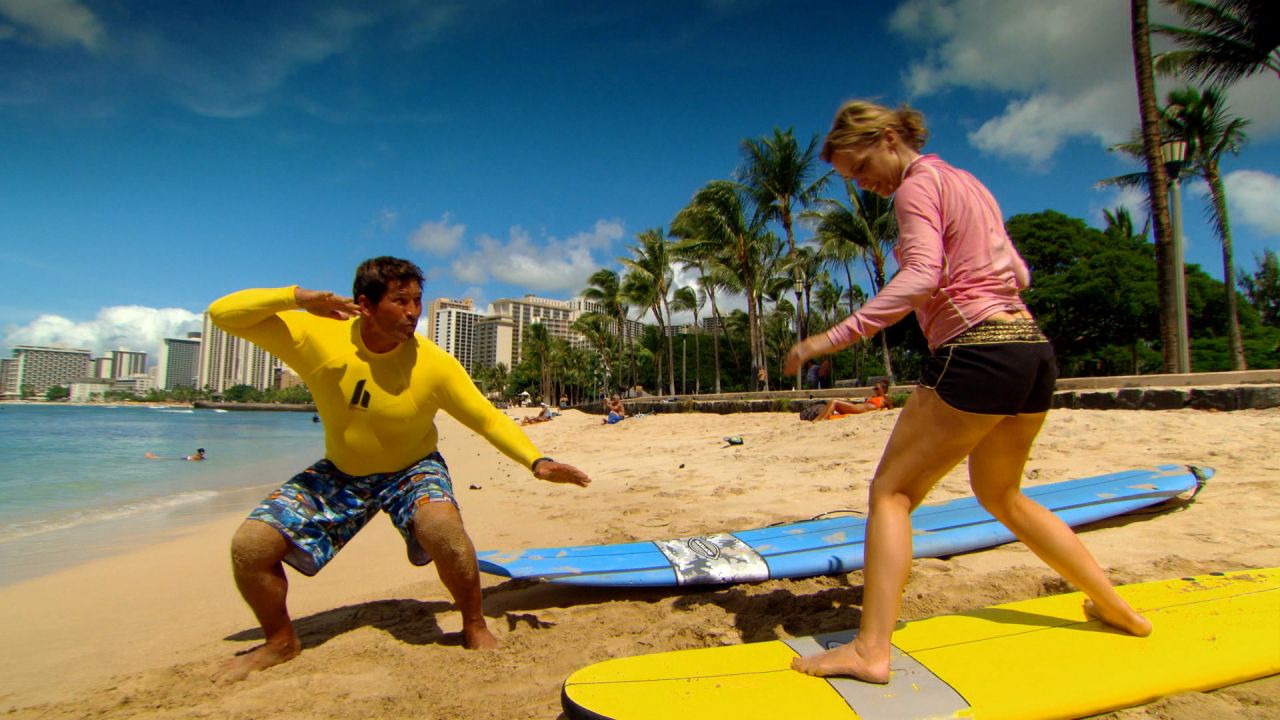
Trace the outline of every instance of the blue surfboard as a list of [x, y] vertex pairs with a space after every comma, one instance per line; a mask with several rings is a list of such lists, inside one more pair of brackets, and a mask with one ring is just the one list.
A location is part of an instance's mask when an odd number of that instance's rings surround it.
[[[616, 587], [721, 584], [843, 573], [862, 568], [866, 519], [855, 515], [781, 524], [753, 530], [633, 543], [513, 550], [488, 550], [478, 554], [480, 571], [516, 579], [535, 579], [567, 584]], [[1214, 472], [1211, 468], [1177, 465], [1162, 465], [1024, 488], [1024, 492], [1073, 527], [1112, 517], [1166, 501], [1175, 496], [1200, 489]], [[1015, 540], [1014, 535], [981, 507], [973, 496], [941, 503], [921, 505], [912, 515], [914, 557], [938, 557], [1000, 545]]]

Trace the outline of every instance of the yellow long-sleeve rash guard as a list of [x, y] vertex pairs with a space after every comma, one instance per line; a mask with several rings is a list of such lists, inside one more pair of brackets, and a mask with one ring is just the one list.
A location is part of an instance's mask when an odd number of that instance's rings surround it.
[[443, 409], [519, 464], [529, 467], [541, 454], [519, 427], [481, 394], [460, 364], [436, 344], [418, 335], [388, 353], [372, 353], [361, 340], [359, 317], [342, 321], [324, 318], [297, 309], [294, 286], [284, 288], [242, 290], [219, 299], [208, 308], [213, 324], [229, 333], [257, 344], [289, 365], [308, 385], [324, 424], [326, 457], [345, 473], [358, 476], [402, 470], [437, 449], [438, 433], [433, 417]]

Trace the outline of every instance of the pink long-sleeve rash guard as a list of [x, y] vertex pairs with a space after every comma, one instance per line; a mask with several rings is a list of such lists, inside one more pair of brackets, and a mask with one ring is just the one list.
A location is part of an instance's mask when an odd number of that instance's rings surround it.
[[837, 347], [844, 347], [859, 337], [867, 337], [892, 324], [913, 310], [932, 349], [997, 312], [1015, 312], [1026, 309], [1018, 293], [1029, 285], [1030, 272], [1006, 234], [1000, 209], [993, 196], [976, 178], [932, 155], [919, 156], [907, 167], [895, 197], [895, 209], [900, 236], [894, 251], [900, 270], [872, 300], [828, 332], [828, 339]]

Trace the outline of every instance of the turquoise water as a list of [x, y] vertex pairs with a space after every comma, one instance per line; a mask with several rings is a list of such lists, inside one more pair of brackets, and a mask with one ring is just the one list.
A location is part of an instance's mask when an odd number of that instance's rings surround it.
[[[113, 537], [129, 527], [155, 527], [161, 518], [175, 524], [227, 511], [230, 497], [247, 513], [253, 503], [245, 489], [277, 484], [323, 454], [323, 430], [308, 412], [231, 412], [169, 407], [0, 404], [0, 583], [34, 574], [31, 568], [66, 564], [54, 555], [65, 555], [88, 537], [102, 537], [107, 528]], [[207, 449], [205, 462], [177, 460], [199, 447]], [[147, 460], [147, 451], [164, 459]]]

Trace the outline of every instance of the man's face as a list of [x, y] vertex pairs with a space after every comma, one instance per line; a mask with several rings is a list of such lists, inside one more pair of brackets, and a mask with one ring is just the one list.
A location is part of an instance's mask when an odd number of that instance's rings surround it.
[[422, 309], [421, 299], [422, 293], [420, 284], [414, 281], [406, 281], [392, 280], [389, 285], [386, 292], [376, 305], [369, 302], [367, 298], [361, 297], [361, 304], [369, 314], [367, 319], [376, 333], [397, 343], [409, 341], [414, 335]]

